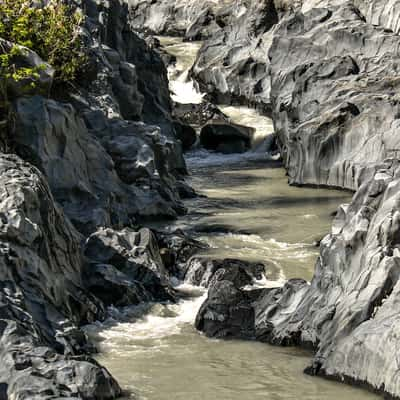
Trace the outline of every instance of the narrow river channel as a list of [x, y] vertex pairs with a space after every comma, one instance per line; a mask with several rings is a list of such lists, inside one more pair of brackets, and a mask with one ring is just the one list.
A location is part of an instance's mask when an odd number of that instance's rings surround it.
[[[104, 323], [88, 326], [88, 332], [96, 341], [100, 350], [98, 361], [105, 365], [127, 391], [126, 399], [153, 400], [290, 400], [365, 400], [378, 398], [373, 394], [344, 385], [305, 375], [303, 371], [310, 359], [310, 354], [299, 349], [275, 347], [255, 342], [210, 340], [196, 331], [192, 324], [206, 293], [195, 287], [185, 287], [193, 293], [193, 297], [175, 305], [148, 304], [123, 310], [114, 310], [115, 316]], [[281, 164], [262, 150], [262, 140], [272, 132], [272, 121], [244, 107], [223, 107], [222, 109], [233, 121], [254, 127], [259, 134], [253, 150], [242, 155], [222, 155], [198, 149], [186, 154], [190, 175], [189, 182], [202, 197], [187, 201], [188, 214], [164, 229], [182, 229], [211, 246], [203, 255], [218, 258], [234, 258], [263, 262], [266, 267], [266, 285], [277, 285], [294, 276], [311, 280], [318, 251], [316, 243], [329, 232], [333, 214], [339, 204], [350, 201], [349, 193], [331, 190], [289, 187]], [[171, 87], [176, 100], [201, 101], [201, 96], [192, 82], [187, 82], [184, 75], [193, 62], [199, 47], [198, 43], [181, 43], [179, 39], [164, 38], [162, 42], [168, 51], [178, 58], [177, 67], [170, 70]]]

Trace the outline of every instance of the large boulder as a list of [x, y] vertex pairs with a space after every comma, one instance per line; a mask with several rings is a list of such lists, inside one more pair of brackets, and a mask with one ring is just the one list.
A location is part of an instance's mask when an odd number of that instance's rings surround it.
[[255, 315], [252, 303], [264, 290], [247, 290], [246, 287], [251, 287], [255, 280], [262, 278], [264, 271], [264, 266], [260, 264], [253, 264], [231, 259], [224, 260], [209, 260], [205, 262], [200, 260], [193, 263], [187, 272], [186, 280], [192, 283], [198, 283], [209, 287], [207, 298], [201, 307], [196, 317], [195, 326], [209, 337], [222, 338], [233, 338], [253, 339], [255, 335]]
[[228, 154], [231, 153], [242, 153], [250, 149], [251, 143], [252, 129], [232, 123], [228, 124], [226, 123], [211, 123], [206, 125], [201, 129], [200, 136], [200, 144], [206, 149]]
[[[104, 287], [101, 288], [98, 281], [93, 282], [89, 270], [88, 273], [89, 285], [98, 289], [98, 293], [101, 299], [101, 290], [106, 291], [108, 282], [118, 280], [122, 278], [136, 286], [134, 290], [137, 294], [137, 300], [135, 303], [148, 299], [164, 301], [173, 299], [173, 294], [170, 285], [170, 277], [168, 272], [163, 263], [156, 238], [152, 232], [148, 229], [144, 228], [137, 232], [127, 228], [120, 231], [115, 231], [110, 228], [101, 229], [94, 233], [87, 239], [84, 252], [86, 257], [91, 260], [92, 263], [96, 265], [95, 270], [99, 270], [99, 263], [103, 271], [107, 265], [111, 265], [123, 275], [118, 277], [112, 269], [112, 276], [104, 280]], [[104, 296], [109, 296], [106, 292]]]

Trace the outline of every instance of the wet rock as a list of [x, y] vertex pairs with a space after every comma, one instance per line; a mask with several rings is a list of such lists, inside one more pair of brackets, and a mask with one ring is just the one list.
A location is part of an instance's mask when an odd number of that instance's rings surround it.
[[30, 398], [45, 399], [51, 397], [76, 397], [89, 400], [94, 398], [109, 399], [116, 398], [121, 392], [119, 386], [106, 370], [84, 354], [93, 349], [87, 342], [85, 335], [79, 330], [78, 326], [104, 317], [104, 309], [101, 302], [87, 291], [82, 280], [83, 262], [80, 250], [81, 237], [56, 204], [51, 194], [50, 189], [43, 176], [39, 171], [16, 156], [0, 154], [0, 206], [1, 212], [0, 235], [0, 346], [0, 372], [3, 394], [8, 398]]
[[235, 2], [234, 0], [226, 0], [222, 2], [212, 2], [210, 1], [200, 2], [196, 0], [162, 0], [158, 1], [144, 0], [130, 0], [130, 20], [133, 27], [137, 30], [159, 34], [175, 36], [182, 36], [189, 40], [201, 40], [212, 35], [221, 28], [220, 26], [226, 24], [230, 17], [232, 8]]
[[217, 271], [223, 270], [223, 278], [231, 281], [239, 288], [247, 285], [251, 285], [255, 280], [259, 280], [263, 278], [265, 271], [265, 266], [260, 263], [252, 263], [239, 260], [231, 259], [216, 260], [208, 258], [194, 257], [189, 261], [185, 275], [184, 281], [193, 285], [202, 286], [206, 288], [210, 286]]
[[132, 278], [131, 273], [125, 273], [113, 265], [107, 264], [102, 264], [94, 262], [87, 264], [84, 273], [85, 285], [91, 293], [92, 293], [106, 305], [120, 307], [133, 305], [154, 300], [154, 296], [148, 291], [142, 283]]
[[250, 304], [250, 300], [246, 292], [240, 290], [231, 282], [227, 280], [222, 280], [216, 282], [209, 290], [207, 299], [200, 309], [196, 319], [195, 326], [209, 337], [220, 338], [238, 338], [249, 339], [254, 337], [254, 311]]
[[235, 124], [213, 123], [215, 124], [208, 124], [203, 127], [200, 134], [200, 142], [203, 147], [209, 150], [213, 150], [227, 154], [234, 153], [242, 153], [248, 150], [251, 144], [252, 129]]
[[[173, 294], [169, 282], [169, 274], [163, 263], [156, 238], [149, 229], [144, 228], [136, 232], [128, 228], [118, 231], [108, 228], [97, 230], [87, 239], [84, 251], [86, 257], [96, 264], [95, 271], [100, 273], [99, 279], [103, 276], [104, 280], [91, 278], [88, 271], [90, 286], [97, 285], [103, 286], [103, 290], [107, 292], [107, 285], [112, 281], [117, 287], [126, 285], [129, 289], [127, 300], [131, 299], [133, 294], [135, 303], [148, 299], [163, 301], [173, 299]], [[108, 268], [109, 264], [115, 268]]]
[[184, 280], [185, 274], [188, 267], [188, 262], [193, 255], [207, 248], [207, 245], [190, 237], [184, 232], [180, 230], [169, 233], [163, 232], [156, 232], [158, 244], [161, 250], [161, 257], [166, 261], [165, 264], [171, 275], [176, 277], [180, 280]]
[[216, 105], [206, 101], [201, 102], [203, 103], [195, 104], [188, 104], [174, 103], [173, 115], [180, 121], [185, 124], [199, 128], [208, 123], [212, 121], [228, 121], [228, 119]]
[[264, 290], [245, 290], [245, 286], [250, 285], [254, 282], [255, 274], [257, 278], [262, 276], [264, 270], [264, 266], [257, 264], [253, 265], [242, 261], [226, 259], [222, 261], [212, 261], [205, 263], [200, 261], [194, 262], [188, 272], [188, 279], [190, 276], [190, 281], [197, 281], [204, 285], [209, 285], [209, 289], [207, 298], [201, 307], [197, 315], [195, 325], [198, 330], [200, 330], [210, 337], [221, 338], [232, 338], [253, 339], [255, 336], [255, 314], [252, 303], [260, 294]]

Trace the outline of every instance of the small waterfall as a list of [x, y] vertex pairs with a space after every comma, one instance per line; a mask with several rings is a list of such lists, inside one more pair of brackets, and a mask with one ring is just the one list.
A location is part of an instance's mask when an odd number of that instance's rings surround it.
[[[188, 78], [190, 67], [183, 72], [175, 79], [170, 79], [170, 89], [172, 93], [172, 99], [176, 102], [184, 104], [199, 104], [203, 102], [204, 94], [200, 93], [198, 86], [193, 80]], [[174, 69], [174, 71], [170, 73], [172, 77], [175, 73], [175, 67], [169, 67]]]

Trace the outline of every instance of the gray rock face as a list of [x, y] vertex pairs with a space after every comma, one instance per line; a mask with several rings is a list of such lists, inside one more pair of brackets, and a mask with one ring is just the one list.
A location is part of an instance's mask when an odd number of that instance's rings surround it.
[[[397, 373], [396, 349], [399, 345], [395, 332], [399, 323], [396, 309], [399, 297], [398, 250], [398, 201], [400, 169], [397, 160], [384, 164], [371, 180], [362, 184], [349, 206], [343, 206], [335, 220], [331, 234], [321, 242], [321, 255], [317, 263], [315, 275], [310, 286], [295, 290], [286, 296], [279, 295], [274, 298], [262, 299], [256, 305], [256, 331], [267, 340], [276, 343], [290, 343], [311, 345], [317, 349], [310, 372], [368, 384], [372, 387], [399, 397], [400, 389]], [[263, 333], [268, 328], [268, 335]]]
[[169, 159], [174, 152], [175, 143], [162, 134], [159, 128], [138, 123], [106, 120], [100, 112], [92, 116], [93, 120], [87, 120], [92, 133], [88, 131], [85, 124], [70, 105], [66, 105], [39, 97], [21, 98], [16, 105], [18, 124], [14, 135], [14, 139], [18, 153], [30, 161], [45, 173], [55, 197], [71, 220], [85, 234], [95, 231], [99, 226], [111, 226], [120, 227], [128, 225], [137, 219], [160, 217], [172, 218], [184, 210], [174, 189], [174, 179], [172, 175], [173, 161]]
[[127, 0], [130, 7], [130, 22], [134, 29], [141, 31], [146, 30], [152, 33], [159, 34], [177, 36], [181, 36], [189, 40], [200, 40], [211, 36], [220, 29], [220, 27], [225, 25], [232, 15], [234, 3], [238, 2], [234, 0], [208, 1], [203, 2], [196, 0], [162, 0], [158, 1], [144, 0]]
[[278, 345], [299, 345], [312, 348], [317, 351], [307, 372], [339, 380], [359, 383], [395, 398], [400, 397], [397, 356], [399, 319], [397, 310], [399, 299], [399, 202], [400, 168], [398, 158], [399, 147], [397, 129], [398, 103], [397, 94], [399, 54], [398, 19], [397, 1], [389, 2], [383, 1], [307, 0], [302, 2], [276, 1], [276, 8], [282, 18], [274, 29], [274, 38], [269, 53], [272, 90], [271, 99], [274, 122], [291, 183], [335, 186], [357, 190], [351, 204], [342, 206], [337, 213], [331, 233], [321, 241], [321, 250], [313, 280], [310, 284], [302, 280], [290, 280], [281, 288], [246, 291], [231, 279], [217, 280], [210, 285], [210, 295], [199, 312], [196, 327], [210, 336], [228, 336], [252, 338]]
[[255, 1], [247, 0], [235, 3], [235, 11], [230, 22], [205, 42], [192, 69], [192, 77], [197, 80], [202, 91], [206, 93], [214, 102], [227, 104], [234, 103], [246, 104], [258, 107], [265, 112], [270, 112], [270, 92], [269, 61], [267, 55], [272, 38], [271, 28], [279, 20], [273, 1], [269, 0]]
[[167, 134], [172, 132], [170, 117], [171, 108], [166, 67], [157, 53], [149, 48], [144, 40], [134, 33], [130, 25], [127, 1], [113, 0], [105, 2], [100, 0], [82, 0], [81, 6], [86, 14], [85, 38], [91, 48], [90, 59], [91, 68], [88, 74], [87, 89], [88, 93], [83, 93], [89, 102], [98, 106], [110, 117], [116, 117], [121, 116], [125, 119], [139, 119], [148, 123], [161, 125]]
[[258, 296], [262, 292], [245, 290], [245, 287], [254, 283], [254, 279], [258, 279], [262, 277], [265, 269], [263, 265], [247, 263], [242, 261], [229, 259], [221, 260], [202, 260], [194, 259], [190, 264], [189, 268], [186, 275], [186, 281], [204, 286], [209, 287], [208, 295], [206, 300], [201, 307], [197, 315], [195, 324], [196, 328], [204, 332], [207, 336], [221, 338], [227, 338], [232, 337], [249, 339], [254, 337], [255, 333], [254, 326], [254, 309], [252, 306], [252, 300]]
[[8, 398], [24, 399], [28, 398], [43, 399], [58, 397], [74, 397], [82, 399], [113, 399], [120, 393], [120, 389], [108, 372], [88, 357], [80, 355], [91, 349], [84, 334], [76, 328], [79, 324], [90, 322], [104, 315], [103, 305], [86, 291], [82, 281], [82, 259], [80, 251], [81, 237], [56, 206], [47, 183], [40, 172], [14, 155], [0, 155], [0, 207], [1, 211], [0, 234], [0, 354], [0, 381], [3, 393]]
[[396, 93], [399, 56], [399, 36], [371, 25], [351, 2], [342, 2], [341, 7], [329, 6], [312, 9], [304, 14], [298, 13], [283, 19], [275, 31], [274, 41], [270, 51], [273, 113], [276, 131], [281, 145], [281, 150], [291, 183], [325, 185], [355, 189], [374, 172], [374, 166], [388, 157], [398, 157], [399, 143], [396, 132], [398, 109]]
[[[86, 256], [92, 261], [92, 264], [99, 265], [104, 269], [104, 265], [111, 265], [119, 271], [118, 279], [124, 277], [125, 281], [131, 282], [137, 285], [137, 290], [138, 296], [136, 303], [145, 300], [157, 300], [162, 301], [169, 300], [173, 300], [173, 294], [169, 284], [169, 274], [163, 263], [156, 238], [149, 229], [141, 229], [139, 233], [127, 228], [120, 231], [115, 231], [109, 228], [98, 230], [87, 239], [84, 252]], [[100, 298], [102, 298], [101, 290], [105, 296], [109, 296], [106, 283], [102, 289], [98, 284], [89, 283], [90, 286], [96, 286]], [[90, 271], [87, 274], [89, 281], [92, 279]], [[116, 277], [114, 271], [112, 277]], [[141, 291], [145, 293], [140, 295]]]

